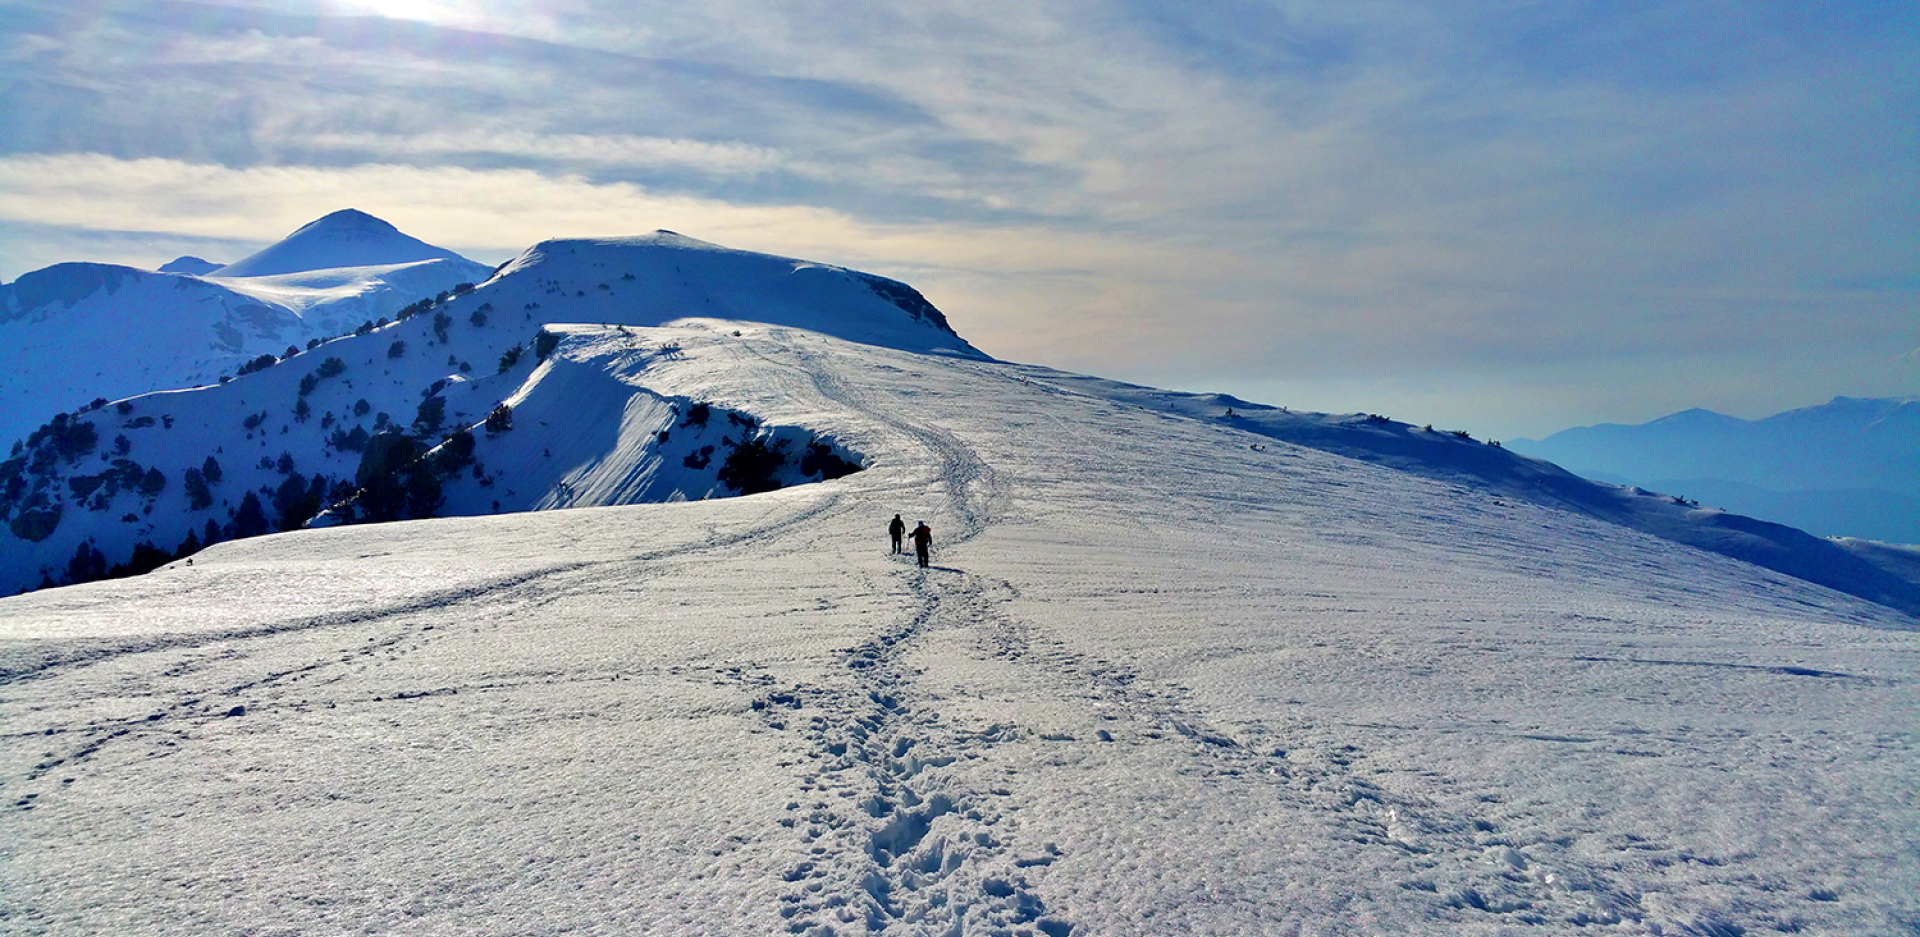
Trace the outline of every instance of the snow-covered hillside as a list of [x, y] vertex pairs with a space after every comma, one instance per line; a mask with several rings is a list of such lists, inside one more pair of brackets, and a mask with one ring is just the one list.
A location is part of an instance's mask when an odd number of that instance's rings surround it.
[[62, 411], [69, 411], [99, 397], [108, 400], [211, 383], [261, 355], [275, 356], [393, 314], [406, 305], [488, 277], [491, 269], [422, 243], [361, 212], [342, 211], [307, 225], [285, 240], [222, 270], [195, 258], [180, 258], [158, 272], [94, 263], [61, 264], [25, 274], [12, 284], [0, 284], [0, 444], [11, 444]]
[[[727, 249], [664, 232], [636, 239], [551, 241], [530, 249], [481, 286], [404, 309], [402, 320], [322, 344], [221, 385], [131, 398], [47, 424], [0, 468], [0, 593], [96, 578], [118, 565], [142, 566], [213, 541], [297, 527], [383, 472], [418, 490], [362, 501], [322, 518], [424, 516], [704, 497], [833, 476], [858, 463], [859, 455], [798, 425], [769, 426], [731, 402], [648, 392], [654, 371], [682, 369], [693, 351], [780, 323], [911, 351], [980, 357], [915, 290], [893, 281], [839, 268]], [[437, 458], [430, 479], [400, 458], [470, 428], [480, 430]], [[748, 442], [779, 463], [764, 480], [737, 478], [736, 448]], [[514, 410], [510, 430], [480, 428], [502, 402]], [[754, 321], [726, 326], [711, 316]], [[393, 451], [400, 460], [373, 471]]]
[[279, 276], [323, 270], [444, 261], [471, 263], [457, 254], [410, 237], [383, 220], [355, 209], [343, 209], [311, 222], [280, 241], [249, 256], [211, 272], [210, 276], [225, 278], [250, 278]]
[[[13, 933], [908, 934], [1896, 934], [1920, 919], [1919, 631], [1910, 615], [1572, 509], [1525, 499], [1526, 478], [1490, 483], [1504, 450], [1395, 424], [1260, 412], [984, 359], [935, 334], [907, 333], [946, 355], [860, 342], [853, 316], [815, 323], [844, 334], [722, 318], [621, 323], [622, 297], [651, 293], [583, 243], [551, 242], [459, 303], [571, 322], [546, 365], [439, 391], [450, 402], [518, 394], [513, 427], [490, 442], [532, 452], [644, 450], [667, 401], [698, 401], [836, 441], [867, 470], [749, 497], [324, 528], [224, 543], [152, 574], [2, 599], [0, 892]], [[435, 361], [481, 328], [454, 318], [448, 343], [422, 348], [426, 314], [204, 393], [284, 406], [302, 373], [336, 350], [408, 341], [396, 363]], [[883, 525], [896, 511], [935, 529], [933, 569], [887, 554]], [[329, 398], [328, 410], [391, 379], [357, 352]], [[576, 491], [631, 491], [621, 471], [583, 466]], [[699, 247], [658, 240], [611, 245], [638, 260]], [[594, 303], [606, 281], [605, 319], [564, 313], [559, 297]], [[703, 253], [676, 264], [694, 300]]]

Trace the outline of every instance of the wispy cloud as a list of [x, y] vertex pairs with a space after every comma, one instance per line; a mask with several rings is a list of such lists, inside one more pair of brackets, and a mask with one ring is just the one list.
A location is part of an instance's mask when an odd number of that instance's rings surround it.
[[1815, 15], [1787, 2], [1688, 2], [1655, 8], [1373, 0], [1340, 5], [1224, 0], [1178, 10], [1136, 0], [932, 0], [861, 7], [810, 1], [716, 0], [698, 5], [423, 1], [380, 9], [428, 23], [329, 14], [366, 8], [282, 0], [250, 9], [159, 2], [85, 16], [31, 0], [0, 29], [1, 216], [47, 226], [268, 240], [345, 203], [376, 212], [417, 235], [479, 253], [512, 251], [539, 237], [673, 228], [728, 244], [884, 268], [940, 294], [989, 350], [1142, 380], [1248, 386], [1282, 376], [1348, 386], [1429, 374], [1428, 387], [1514, 385], [1508, 401], [1460, 391], [1461, 406], [1566, 413], [1556, 375], [1587, 382], [1588, 400], [1607, 399], [1606, 374], [1631, 375], [1653, 409], [1753, 368], [1797, 377], [1752, 383], [1751, 399], [1920, 390], [1920, 377], [1894, 353], [1920, 340], [1920, 221], [1917, 26], [1893, 4], [1864, 3]]
[[519, 129], [491, 130], [479, 128], [459, 128], [422, 134], [320, 133], [309, 135], [302, 141], [309, 147], [381, 154], [381, 158], [486, 155], [518, 157], [541, 162], [592, 164], [637, 169], [678, 168], [725, 176], [759, 174], [790, 164], [779, 151], [742, 143], [703, 141], [618, 134], [599, 136], [567, 133], [541, 134]]

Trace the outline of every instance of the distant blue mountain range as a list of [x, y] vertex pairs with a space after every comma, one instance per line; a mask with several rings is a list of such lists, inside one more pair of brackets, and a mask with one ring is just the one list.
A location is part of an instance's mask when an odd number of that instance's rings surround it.
[[1604, 424], [1568, 429], [1541, 440], [1513, 439], [1508, 446], [1521, 453], [1544, 458], [1592, 479], [1647, 488], [1829, 536], [1848, 536], [1902, 543], [1920, 543], [1920, 398], [1835, 398], [1826, 404], [1794, 410], [1753, 421], [1701, 409], [1687, 410], [1639, 425]]

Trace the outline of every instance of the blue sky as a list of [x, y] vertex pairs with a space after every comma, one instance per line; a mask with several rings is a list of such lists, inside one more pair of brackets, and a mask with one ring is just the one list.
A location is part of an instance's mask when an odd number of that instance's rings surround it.
[[1600, 421], [1636, 422], [1695, 405], [1752, 417], [1833, 397], [1920, 394], [1920, 48], [1920, 5], [1900, 3], [1269, 2], [800, 2], [610, 3], [603, 0], [339, 0], [233, 4], [0, 1], [0, 281], [61, 260], [94, 260], [152, 267], [185, 253], [230, 261], [337, 207], [365, 209], [426, 240], [495, 262], [542, 238], [675, 230], [710, 241], [858, 267], [914, 282], [981, 348], [1000, 357], [1310, 409], [1377, 412], [1501, 439]]

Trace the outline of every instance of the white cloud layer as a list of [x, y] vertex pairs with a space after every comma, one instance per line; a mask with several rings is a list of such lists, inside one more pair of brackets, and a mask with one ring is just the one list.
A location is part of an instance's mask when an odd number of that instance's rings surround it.
[[0, 35], [0, 277], [64, 258], [36, 252], [95, 230], [130, 251], [129, 233], [266, 242], [345, 204], [378, 214], [419, 237], [491, 258], [549, 236], [634, 233], [663, 226], [722, 243], [868, 267], [919, 284], [980, 346], [1003, 355], [1185, 387], [1294, 390], [1333, 408], [1425, 407], [1503, 435], [1710, 405], [1749, 415], [1832, 396], [1920, 393], [1920, 371], [1904, 353], [1920, 336], [1920, 203], [1912, 198], [1920, 92], [1914, 23], [1874, 3], [1813, 16], [1794, 4], [1697, 2], [1656, 9], [1380, 2], [1337, 6], [1216, 0], [1179, 9], [1108, 0], [861, 5], [723, 0], [698, 5], [420, 1], [380, 9], [421, 23], [328, 16], [358, 7], [290, 0], [243, 9], [160, 3], [89, 17], [29, 0]]

